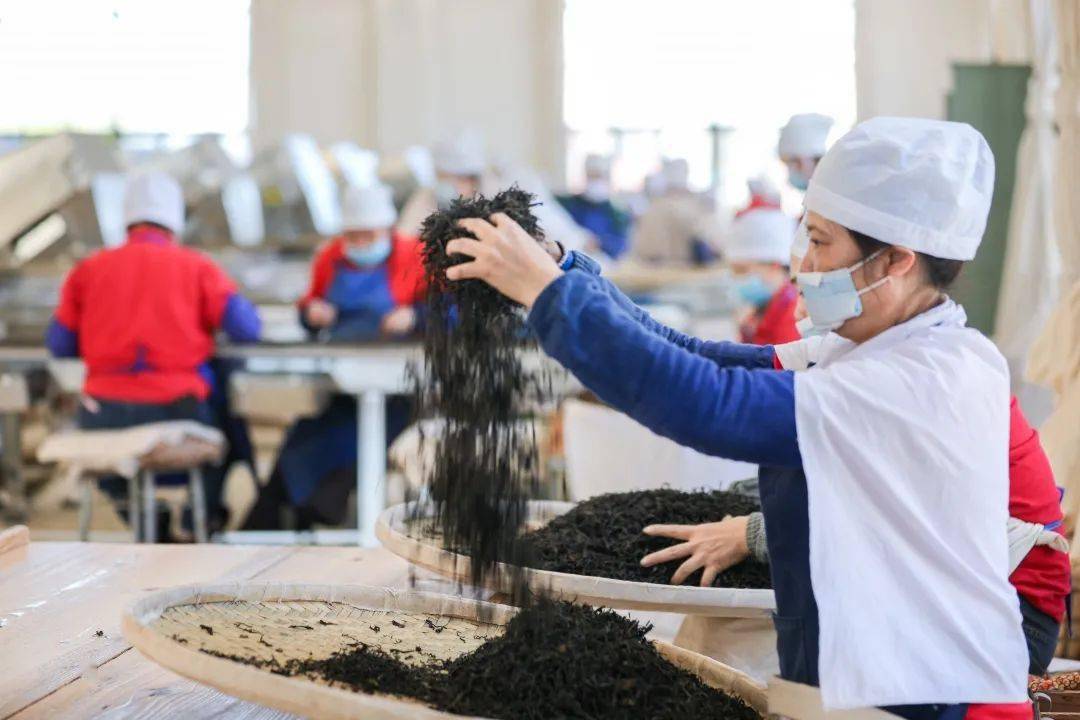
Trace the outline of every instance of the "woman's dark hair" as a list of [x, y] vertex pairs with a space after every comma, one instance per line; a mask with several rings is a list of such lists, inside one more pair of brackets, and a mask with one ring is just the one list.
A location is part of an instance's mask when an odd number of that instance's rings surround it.
[[[917, 257], [921, 260], [928, 281], [936, 288], [943, 291], [948, 289], [960, 274], [964, 261], [958, 260], [937, 258], [921, 252], [916, 252]], [[880, 250], [887, 248], [888, 244], [854, 230], [848, 230], [858, 246], [863, 259]]]

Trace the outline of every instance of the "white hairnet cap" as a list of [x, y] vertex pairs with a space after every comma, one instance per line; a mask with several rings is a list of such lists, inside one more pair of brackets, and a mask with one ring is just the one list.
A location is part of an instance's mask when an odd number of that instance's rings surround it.
[[689, 164], [687, 160], [682, 158], [662, 160], [661, 173], [668, 189], [677, 188], [686, 188], [689, 178]]
[[790, 259], [790, 252], [797, 222], [777, 208], [759, 207], [744, 212], [737, 216], [732, 225], [732, 231], [726, 250], [727, 260], [735, 262], [770, 262], [787, 265]]
[[834, 121], [831, 117], [825, 115], [813, 113], [793, 115], [781, 130], [778, 146], [778, 154], [782, 157], [819, 157], [825, 154], [827, 147], [827, 138]]
[[484, 155], [483, 140], [479, 133], [472, 131], [464, 131], [454, 137], [440, 141], [433, 146], [432, 153], [434, 164], [437, 171], [450, 175], [473, 176], [480, 175], [485, 169], [486, 164]]
[[601, 175], [605, 176], [609, 174], [611, 169], [611, 161], [609, 157], [598, 154], [588, 154], [585, 159], [584, 166], [586, 175], [593, 176]]
[[164, 172], [150, 171], [128, 177], [125, 188], [123, 207], [123, 216], [124, 226], [128, 227], [140, 223], [153, 223], [166, 228], [178, 236], [182, 234], [184, 227], [185, 207], [182, 189], [176, 180]]
[[994, 185], [994, 157], [984, 137], [969, 124], [923, 119], [880, 117], [859, 124], [840, 139], [822, 159], [811, 180], [805, 198], [806, 209], [851, 229], [886, 243], [901, 246], [941, 259], [969, 260], [974, 257], [985, 229]]
[[389, 228], [397, 221], [397, 213], [393, 204], [391, 188], [381, 183], [377, 183], [361, 187], [347, 186], [344, 192], [342, 202], [342, 230], [373, 230]]

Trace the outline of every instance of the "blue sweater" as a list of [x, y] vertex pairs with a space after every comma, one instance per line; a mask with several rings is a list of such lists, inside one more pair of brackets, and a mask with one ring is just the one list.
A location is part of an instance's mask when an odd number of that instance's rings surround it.
[[706, 454], [770, 466], [801, 467], [796, 434], [793, 372], [773, 369], [774, 348], [726, 342], [710, 342], [686, 336], [655, 321], [600, 275], [594, 261], [574, 252], [563, 265], [567, 273], [549, 285], [535, 301], [528, 320], [546, 353], [562, 364], [603, 401], [661, 435]]

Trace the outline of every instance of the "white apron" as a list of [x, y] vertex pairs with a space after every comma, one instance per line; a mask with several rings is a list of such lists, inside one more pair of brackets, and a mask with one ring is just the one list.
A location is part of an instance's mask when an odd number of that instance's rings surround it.
[[963, 308], [948, 301], [862, 344], [822, 353], [817, 366], [795, 376], [797, 430], [808, 489], [811, 579], [819, 610], [821, 691], [827, 708], [934, 703], [1012, 703], [1026, 700], [1027, 654], [1016, 591], [1008, 582], [1009, 556], [1005, 527], [1008, 515], [1009, 379], [1005, 360], [986, 337], [966, 327]]

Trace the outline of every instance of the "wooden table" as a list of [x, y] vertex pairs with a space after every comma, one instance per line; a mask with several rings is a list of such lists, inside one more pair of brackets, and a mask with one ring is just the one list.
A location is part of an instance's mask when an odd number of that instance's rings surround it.
[[0, 551], [0, 714], [0, 719], [73, 718], [200, 718], [260, 720], [286, 720], [292, 716], [236, 699], [179, 677], [143, 657], [126, 642], [120, 632], [121, 611], [141, 594], [162, 587], [199, 582], [222, 581], [346, 583], [404, 587], [409, 581], [409, 565], [383, 549], [191, 545], [155, 545], [35, 542]]

